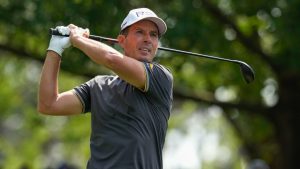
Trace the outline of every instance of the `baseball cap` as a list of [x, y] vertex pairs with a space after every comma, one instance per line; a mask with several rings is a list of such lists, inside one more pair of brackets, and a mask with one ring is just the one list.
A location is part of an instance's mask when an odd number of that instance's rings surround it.
[[155, 23], [156, 24], [160, 35], [162, 35], [166, 32], [167, 28], [167, 27], [164, 21], [160, 18], [151, 10], [147, 8], [136, 8], [138, 9], [133, 9], [131, 10], [123, 21], [121, 25], [121, 31], [122, 31], [126, 28], [139, 21], [144, 20], [149, 20]]

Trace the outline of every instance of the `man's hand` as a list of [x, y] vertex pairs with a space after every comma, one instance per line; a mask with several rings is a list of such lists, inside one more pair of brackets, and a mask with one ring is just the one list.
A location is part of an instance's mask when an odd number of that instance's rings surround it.
[[[62, 56], [63, 50], [71, 46], [70, 39], [69, 37], [60, 36], [52, 35], [49, 45], [48, 49], [46, 50], [50, 50], [55, 52], [60, 56]], [[61, 26], [57, 26], [56, 29], [63, 35], [69, 35], [70, 33], [70, 31], [69, 27]]]
[[77, 40], [78, 40], [83, 37], [86, 38], [88, 38], [90, 34], [89, 30], [88, 28], [84, 29], [75, 25], [71, 24], [67, 27], [69, 27], [70, 33], [70, 40], [73, 46], [76, 47], [76, 43], [73, 43]]

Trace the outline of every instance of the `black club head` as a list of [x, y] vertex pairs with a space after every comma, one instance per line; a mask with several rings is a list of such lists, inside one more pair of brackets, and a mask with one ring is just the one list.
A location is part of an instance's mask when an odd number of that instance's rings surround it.
[[255, 77], [253, 69], [246, 63], [244, 62], [239, 62], [240, 68], [241, 71], [244, 78], [247, 83], [252, 83], [250, 82], [254, 81]]

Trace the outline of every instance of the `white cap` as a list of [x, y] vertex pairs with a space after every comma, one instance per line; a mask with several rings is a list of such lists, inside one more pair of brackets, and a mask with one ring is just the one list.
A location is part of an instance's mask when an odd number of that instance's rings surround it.
[[160, 35], [162, 35], [166, 32], [167, 28], [167, 27], [164, 21], [155, 14], [154, 12], [147, 8], [138, 8], [130, 11], [127, 16], [123, 21], [121, 25], [121, 31], [135, 23], [142, 20], [149, 20], [155, 23], [156, 24]]

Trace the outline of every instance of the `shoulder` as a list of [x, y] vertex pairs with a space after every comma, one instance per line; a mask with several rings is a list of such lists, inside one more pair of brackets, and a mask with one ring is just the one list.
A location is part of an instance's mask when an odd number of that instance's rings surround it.
[[173, 87], [173, 76], [170, 70], [164, 66], [160, 64], [155, 62], [150, 62], [152, 63], [145, 63], [147, 80], [146, 86], [147, 86], [146, 91], [150, 90], [151, 91], [162, 91], [158, 93], [163, 93], [162, 90], [169, 91], [171, 91]]
[[96, 76], [90, 80], [98, 81], [101, 80], [99, 81], [103, 80], [106, 80], [113, 79], [117, 77], [116, 75], [98, 75]]
[[118, 78], [118, 76], [114, 75], [100, 75], [96, 76], [86, 83], [93, 84], [102, 84], [107, 83], [114, 80]]
[[152, 73], [155, 72], [153, 73], [163, 74], [167, 76], [169, 78], [167, 79], [173, 80], [173, 76], [171, 70], [166, 67], [156, 62], [150, 62], [148, 63], [149, 62], [145, 63], [145, 65], [148, 71], [151, 71]]

